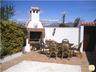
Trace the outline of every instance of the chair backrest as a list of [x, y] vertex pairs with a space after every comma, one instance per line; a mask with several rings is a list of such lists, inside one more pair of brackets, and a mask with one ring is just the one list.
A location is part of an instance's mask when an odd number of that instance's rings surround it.
[[65, 51], [65, 50], [69, 50], [70, 46], [69, 41], [68, 39], [63, 39], [62, 42], [62, 50]]
[[62, 46], [62, 50], [69, 50], [70, 46], [68, 43], [63, 43]]
[[46, 44], [48, 45], [49, 51], [52, 51], [50, 52], [55, 51], [56, 51], [56, 47], [57, 49], [56, 45], [57, 46], [55, 41], [51, 40], [46, 40]]
[[45, 42], [47, 43], [45, 44], [49, 46], [50, 44], [50, 40], [46, 40]]
[[69, 43], [69, 40], [68, 39], [64, 39], [63, 38], [62, 43]]

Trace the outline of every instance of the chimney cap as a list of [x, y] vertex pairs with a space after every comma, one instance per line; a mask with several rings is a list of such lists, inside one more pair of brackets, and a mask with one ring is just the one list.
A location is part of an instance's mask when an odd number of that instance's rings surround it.
[[39, 7], [31, 7], [32, 10], [40, 10]]

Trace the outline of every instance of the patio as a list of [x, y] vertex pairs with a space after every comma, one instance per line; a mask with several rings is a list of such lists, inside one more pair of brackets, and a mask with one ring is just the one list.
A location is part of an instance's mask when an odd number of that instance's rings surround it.
[[[46, 56], [47, 55], [37, 53], [36, 51], [32, 51], [32, 52], [24, 54], [19, 57], [16, 58], [4, 63], [0, 64], [2, 68], [0, 69], [3, 71], [4, 71], [10, 68], [10, 67], [14, 67], [14, 65], [16, 65], [22, 62], [23, 61], [32, 61], [30, 62], [35, 61], [44, 63], [53, 63], [60, 64], [67, 65], [65, 64], [72, 65], [74, 66], [75, 65], [81, 66], [81, 72], [89, 72], [88, 69], [88, 64], [89, 66], [86, 55], [84, 52], [82, 58], [77, 57], [73, 57], [69, 60], [65, 58], [64, 59], [56, 58], [58, 59], [52, 58], [48, 59], [50, 58]], [[51, 64], [51, 65], [52, 65], [53, 64]], [[70, 67], [69, 66], [69, 68], [70, 68]]]
[[79, 65], [73, 65], [63, 64], [49, 63], [40, 62], [34, 61], [22, 61], [21, 63], [17, 64], [16, 65], [12, 67], [7, 70], [3, 71], [6, 72], [15, 72], [13, 71], [18, 72], [72, 72], [70, 71], [75, 72], [81, 72], [81, 66]]

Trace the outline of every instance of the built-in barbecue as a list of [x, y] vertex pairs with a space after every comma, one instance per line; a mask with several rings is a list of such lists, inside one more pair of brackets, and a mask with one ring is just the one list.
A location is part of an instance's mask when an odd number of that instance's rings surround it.
[[37, 7], [32, 7], [30, 11], [31, 16], [31, 20], [29, 22], [27, 26], [28, 34], [28, 39], [30, 44], [38, 43], [40, 40], [41, 38], [42, 40], [45, 36], [45, 30], [42, 24], [39, 19], [40, 9]]

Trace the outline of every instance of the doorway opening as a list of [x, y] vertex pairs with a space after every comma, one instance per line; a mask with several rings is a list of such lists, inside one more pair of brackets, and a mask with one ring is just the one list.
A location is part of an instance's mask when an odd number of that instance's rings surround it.
[[83, 47], [84, 51], [88, 51], [91, 52], [95, 50], [96, 44], [96, 26], [84, 26], [84, 47], [83, 45], [84, 49]]

